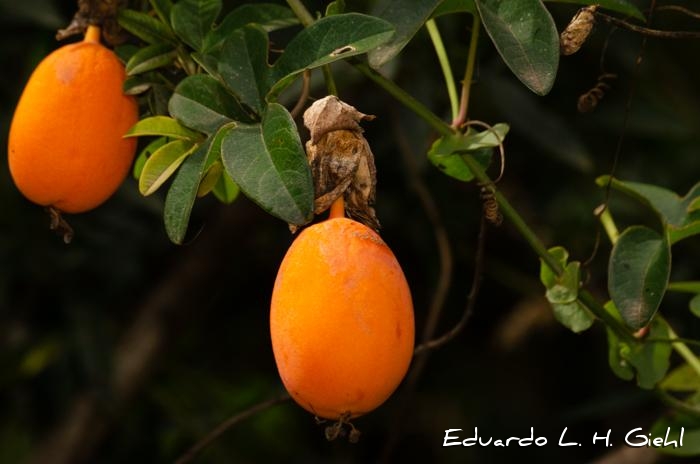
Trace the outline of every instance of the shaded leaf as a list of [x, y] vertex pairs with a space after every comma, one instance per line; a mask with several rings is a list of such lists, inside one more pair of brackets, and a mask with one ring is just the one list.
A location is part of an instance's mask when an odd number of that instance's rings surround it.
[[268, 38], [266, 32], [258, 26], [246, 26], [233, 32], [223, 44], [220, 58], [218, 64], [218, 72], [228, 87], [239, 97], [241, 102], [248, 105], [259, 114], [262, 112], [265, 96], [270, 86], [269, 81], [270, 68], [267, 62], [268, 48]]
[[[663, 416], [652, 426], [650, 432], [653, 437], [661, 437], [668, 440], [669, 446], [665, 446], [654, 448], [659, 452], [666, 454], [678, 456], [695, 456], [700, 455], [700, 418], [682, 414], [676, 414], [672, 416]], [[683, 429], [683, 446], [675, 446], [669, 444], [671, 440], [680, 440], [681, 429]]]
[[474, 0], [443, 0], [438, 6], [431, 15], [433, 18], [445, 15], [457, 13], [464, 13], [477, 14], [477, 9]]
[[152, 7], [158, 16], [161, 21], [166, 24], [170, 24], [171, 13], [173, 6], [172, 0], [149, 0]]
[[171, 241], [177, 244], [182, 244], [186, 234], [192, 209], [202, 177], [205, 171], [205, 166], [210, 150], [221, 150], [221, 141], [235, 125], [231, 124], [220, 127], [215, 135], [211, 136], [191, 155], [184, 161], [177, 173], [171, 185], [166, 197], [164, 209], [164, 220], [166, 232]]
[[221, 0], [180, 0], [172, 7], [171, 16], [171, 24], [176, 34], [186, 43], [196, 50], [201, 50], [204, 38], [211, 30], [214, 23], [222, 7]]
[[197, 193], [197, 197], [201, 197], [205, 196], [210, 193], [218, 182], [221, 176], [223, 171], [223, 167], [220, 161], [216, 161], [207, 169], [199, 185]]
[[144, 166], [149, 156], [150, 156], [158, 149], [164, 145], [168, 141], [167, 137], [159, 137], [151, 142], [142, 150], [140, 152], [135, 160], [132, 172], [134, 178], [138, 180], [141, 175]]
[[644, 21], [645, 19], [643, 15], [636, 5], [627, 0], [544, 0], [549, 3], [568, 3], [582, 5], [597, 5], [601, 8], [616, 12]]
[[660, 388], [664, 390], [680, 392], [687, 392], [700, 391], [700, 376], [695, 369], [688, 364], [683, 364], [670, 372], [659, 385]]
[[239, 125], [229, 132], [222, 144], [222, 158], [226, 171], [246, 195], [271, 214], [289, 223], [300, 225], [307, 223], [313, 217], [313, 207], [314, 193], [311, 176], [305, 153], [294, 122], [287, 110], [279, 104], [271, 103], [267, 107], [261, 123], [253, 125]]
[[382, 0], [375, 9], [374, 16], [383, 19], [392, 24], [396, 32], [391, 39], [369, 52], [368, 57], [369, 65], [375, 69], [380, 67], [395, 57], [424, 25], [441, 0]]
[[165, 136], [170, 138], [194, 141], [200, 139], [201, 135], [183, 126], [176, 120], [170, 117], [164, 116], [153, 116], [139, 121], [131, 128], [127, 132], [124, 137], [149, 136]]
[[484, 26], [500, 55], [511, 70], [529, 89], [539, 95], [545, 95], [550, 91], [556, 76], [560, 53], [559, 36], [553, 19], [540, 0], [503, 1], [499, 0], [475, 0], [480, 15]]
[[171, 44], [156, 44], [150, 45], [141, 49], [130, 58], [126, 64], [126, 71], [128, 75], [134, 75], [153, 70], [167, 65], [173, 62], [176, 52]]
[[498, 146], [504, 139], [510, 127], [506, 124], [500, 123], [493, 126], [493, 131], [487, 130], [479, 132], [470, 127], [464, 135], [454, 135], [444, 136], [435, 141], [428, 152], [428, 158], [432, 164], [449, 176], [464, 182], [469, 182], [475, 177], [464, 161], [462, 156], [467, 154], [471, 155], [485, 168], [490, 164], [493, 148]]
[[295, 36], [287, 46], [284, 52], [275, 63], [273, 69], [273, 78], [274, 86], [273, 93], [277, 93], [291, 82], [290, 78], [306, 69], [310, 69], [366, 52], [387, 41], [394, 33], [392, 25], [384, 20], [357, 13], [346, 13], [323, 18], [315, 22]]
[[329, 3], [327, 7], [326, 6], [325, 16], [328, 16], [345, 13], [346, 5], [345, 0], [337, 0]]
[[299, 24], [298, 20], [289, 7], [276, 4], [264, 3], [259, 4], [245, 4], [236, 8], [226, 15], [222, 22], [208, 33], [203, 42], [203, 50], [206, 52], [214, 49], [222, 45], [225, 40], [235, 31], [249, 24], [257, 24], [267, 32]]
[[240, 190], [237, 184], [233, 181], [225, 170], [224, 170], [213, 190], [213, 194], [223, 203], [228, 204], [232, 203], [238, 196]]
[[146, 160], [139, 178], [139, 190], [142, 195], [147, 196], [155, 192], [177, 169], [181, 165], [185, 158], [195, 150], [197, 146], [188, 141], [178, 140], [167, 143], [160, 147]]
[[153, 81], [150, 79], [144, 78], [142, 74], [137, 76], [128, 76], [123, 85], [123, 90], [124, 94], [133, 96], [142, 94], [151, 89], [153, 85]]
[[[615, 189], [631, 196], [651, 208], [659, 217], [668, 232], [670, 244], [675, 243], [683, 239], [700, 233], [700, 212], [697, 208], [696, 202], [700, 199], [700, 183], [694, 185], [684, 197], [680, 197], [674, 192], [655, 185], [633, 182], [621, 181], [613, 178], [611, 186]], [[602, 187], [606, 186], [611, 177], [606, 175], [596, 179], [596, 183]]]
[[698, 294], [693, 297], [690, 302], [689, 305], [691, 313], [695, 315], [696, 317], [700, 317], [700, 294]]
[[183, 79], [178, 85], [168, 104], [170, 114], [184, 125], [193, 129], [209, 134], [216, 132], [221, 126], [234, 120], [245, 121], [250, 121], [250, 117], [246, 114], [234, 96], [230, 94], [220, 82], [208, 75], [198, 74]]
[[121, 9], [118, 14], [118, 21], [119, 25], [135, 36], [150, 44], [168, 43], [176, 45], [176, 40], [171, 30], [167, 25], [155, 18], [145, 13], [127, 9]]
[[623, 232], [615, 244], [611, 253], [608, 271], [608, 287], [611, 298], [618, 309], [626, 325], [635, 330], [645, 327], [649, 323], [659, 307], [669, 281], [671, 259], [670, 246], [667, 240], [655, 231], [643, 226], [633, 226]]

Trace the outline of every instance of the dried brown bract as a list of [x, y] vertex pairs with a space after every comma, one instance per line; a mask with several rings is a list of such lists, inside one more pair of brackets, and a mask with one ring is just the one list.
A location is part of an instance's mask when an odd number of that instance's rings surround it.
[[328, 96], [312, 104], [304, 114], [304, 124], [309, 129], [311, 137], [306, 144], [307, 157], [312, 173], [315, 191], [314, 213], [320, 214], [329, 208], [336, 199], [343, 195], [346, 215], [376, 230], [380, 227], [373, 208], [376, 191], [376, 171], [373, 154], [359, 124], [363, 120], [370, 120], [375, 117], [364, 114], [333, 96]]
[[63, 40], [71, 36], [84, 33], [88, 25], [92, 24], [101, 25], [103, 34], [108, 43], [115, 45], [124, 41], [125, 37], [116, 21], [117, 12], [120, 8], [124, 8], [127, 4], [127, 0], [78, 0], [78, 10], [67, 27], [58, 31], [56, 37], [57, 40]]
[[617, 75], [612, 73], [603, 73], [598, 78], [596, 85], [585, 93], [580, 96], [577, 103], [577, 108], [580, 113], [587, 113], [593, 111], [605, 95], [606, 92], [611, 88], [608, 82], [617, 78]]
[[586, 41], [591, 32], [595, 22], [595, 12], [599, 6], [592, 5], [580, 9], [568, 25], [560, 35], [560, 50], [562, 55], [570, 55], [576, 53]]

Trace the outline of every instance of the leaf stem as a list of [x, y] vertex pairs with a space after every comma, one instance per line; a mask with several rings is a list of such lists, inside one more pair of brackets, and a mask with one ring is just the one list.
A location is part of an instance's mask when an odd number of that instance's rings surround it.
[[700, 360], [692, 350], [681, 340], [668, 322], [659, 313], [657, 316], [662, 323], [666, 325], [671, 343], [673, 348], [687, 363], [700, 377]]
[[[308, 27], [315, 22], [315, 19], [305, 6], [301, 0], [287, 0], [288, 5], [304, 27]], [[337, 87], [329, 65], [322, 66], [322, 70], [326, 84], [327, 90], [330, 95], [338, 95]]]
[[459, 110], [459, 105], [456, 86], [454, 78], [447, 53], [438, 28], [434, 19], [429, 19], [425, 25], [434, 47], [443, 73], [450, 102], [453, 120], [456, 120]]
[[[549, 253], [544, 245], [503, 195], [498, 190], [494, 189], [494, 194], [501, 212], [513, 225], [528, 243], [532, 249], [557, 276], [561, 276], [564, 270], [560, 263]], [[620, 336], [627, 341], [635, 341], [632, 335], [621, 323], [605, 310], [602, 306], [588, 291], [580, 290], [577, 299], [588, 308], [592, 313]], [[472, 155], [463, 155], [464, 161], [480, 183], [488, 185], [494, 185], [492, 181]]]
[[700, 281], [681, 281], [677, 282], [670, 282], [667, 288], [667, 291], [681, 292], [686, 293], [694, 293], [692, 294], [700, 293]]
[[371, 68], [366, 64], [358, 61], [354, 61], [354, 66], [357, 70], [377, 84], [421, 118], [442, 135], [454, 135], [455, 131], [447, 124], [424, 105], [409, 94], [395, 83]]
[[600, 215], [599, 219], [612, 245], [614, 245], [617, 241], [619, 237], [619, 231], [610, 212], [610, 209], [606, 206]]
[[465, 74], [462, 84], [462, 90], [459, 109], [458, 113], [452, 123], [452, 127], [456, 128], [460, 126], [467, 120], [470, 92], [475, 66], [477, 48], [480, 25], [480, 19], [478, 14], [474, 14], [473, 17], [471, 35], [467, 63]]

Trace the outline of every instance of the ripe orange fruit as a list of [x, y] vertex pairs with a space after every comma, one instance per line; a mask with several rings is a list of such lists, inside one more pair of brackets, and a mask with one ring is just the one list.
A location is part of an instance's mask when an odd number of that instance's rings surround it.
[[126, 177], [135, 153], [137, 140], [121, 138], [138, 120], [138, 107], [134, 98], [123, 94], [122, 87], [126, 77], [124, 67], [114, 53], [99, 43], [100, 29], [90, 25], [82, 42], [66, 45], [49, 54], [33, 72], [23, 92], [15, 111], [10, 130], [8, 157], [10, 172], [17, 187], [28, 199], [38, 204], [71, 213], [83, 212], [99, 205], [113, 194]]
[[272, 344], [277, 367], [284, 385], [294, 400], [304, 408], [317, 416], [333, 420], [358, 416], [373, 410], [385, 401], [397, 387], [407, 372], [414, 350], [414, 318], [410, 291], [402, 270], [391, 250], [373, 230], [351, 219], [337, 216], [304, 229], [290, 247], [279, 269], [272, 296], [270, 319]]

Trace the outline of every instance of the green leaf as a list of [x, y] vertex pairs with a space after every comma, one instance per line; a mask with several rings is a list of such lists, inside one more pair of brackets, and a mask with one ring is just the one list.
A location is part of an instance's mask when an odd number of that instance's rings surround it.
[[432, 13], [432, 17], [434, 18], [445, 15], [457, 13], [464, 13], [477, 14], [478, 12], [474, 0], [444, 0], [439, 5]]
[[630, 328], [637, 330], [646, 326], [651, 320], [658, 308], [666, 290], [669, 280], [671, 261], [670, 246], [667, 239], [651, 229], [643, 226], [633, 226], [623, 232], [614, 246], [610, 258], [608, 272], [608, 287], [611, 298], [620, 312], [624, 321]]
[[204, 39], [203, 48], [205, 52], [218, 48], [233, 32], [249, 24], [257, 24], [268, 32], [295, 25], [300, 23], [289, 7], [275, 4], [263, 3], [261, 4], [245, 4], [238, 7], [231, 11], [223, 20], [220, 25], [211, 30]]
[[223, 203], [228, 204], [232, 203], [238, 196], [240, 190], [237, 184], [233, 181], [225, 170], [224, 170], [213, 190], [213, 194]]
[[552, 87], [557, 73], [560, 52], [559, 35], [552, 17], [540, 0], [503, 1], [499, 0], [475, 0], [484, 26], [499, 53], [512, 72], [531, 90], [539, 95], [546, 95]]
[[266, 32], [258, 26], [253, 25], [244, 27], [233, 32], [223, 44], [220, 58], [218, 64], [218, 72], [229, 89], [239, 97], [241, 102], [248, 105], [259, 114], [262, 112], [266, 94], [270, 86], [269, 79], [270, 68], [267, 62], [268, 48], [268, 38]]
[[464, 182], [469, 182], [475, 177], [464, 161], [463, 156], [467, 154], [473, 156], [485, 168], [490, 164], [492, 153], [492, 148], [499, 146], [499, 141], [503, 141], [509, 129], [508, 124], [500, 123], [493, 126], [493, 130], [486, 130], [479, 132], [470, 127], [464, 135], [454, 135], [444, 136], [435, 141], [428, 152], [428, 158], [432, 164], [449, 176]]
[[347, 13], [322, 18], [303, 30], [292, 39], [281, 56], [275, 63], [273, 69], [273, 81], [275, 85], [272, 94], [278, 93], [291, 82], [290, 78], [306, 69], [310, 69], [366, 52], [377, 47], [388, 40], [394, 33], [392, 25], [384, 20], [357, 13]]
[[197, 74], [183, 79], [178, 85], [168, 104], [169, 113], [184, 125], [193, 129], [209, 134], [216, 132], [221, 126], [234, 120], [245, 121], [250, 121], [250, 117], [242, 108], [234, 96], [230, 94], [220, 82], [213, 77], [202, 74]]
[[205, 171], [206, 160], [210, 158], [210, 151], [215, 150], [221, 150], [221, 140], [236, 126], [229, 124], [221, 127], [214, 135], [209, 137], [194, 153], [187, 158], [178, 171], [171, 185], [165, 200], [164, 213], [164, 221], [167, 234], [171, 241], [177, 244], [182, 244], [186, 234], [192, 209], [202, 177]]
[[140, 152], [135, 161], [132, 172], [134, 178], [138, 180], [141, 175], [144, 166], [148, 158], [157, 150], [164, 145], [168, 141], [167, 137], [159, 137], [151, 142]]
[[177, 140], [165, 144], [159, 148], [148, 158], [143, 167], [139, 180], [139, 190], [142, 195], [147, 196], [155, 192], [177, 169], [182, 163], [188, 155], [199, 147], [188, 141]]
[[127, 132], [124, 137], [153, 136], [165, 136], [171, 138], [185, 140], [195, 141], [201, 138], [201, 135], [183, 126], [173, 118], [165, 116], [153, 116], [139, 121], [131, 128]]
[[395, 57], [422, 27], [440, 2], [440, 0], [382, 0], [376, 8], [374, 16], [385, 20], [393, 25], [396, 32], [391, 39], [369, 52], [368, 57], [369, 65], [375, 69], [380, 67]]
[[119, 25], [135, 36], [150, 44], [170, 43], [176, 46], [177, 42], [169, 26], [155, 18], [145, 13], [127, 9], [121, 9], [118, 14], [118, 21]]
[[150, 4], [162, 22], [166, 24], [170, 24], [171, 13], [173, 6], [172, 0], [150, 0]]
[[[666, 415], [661, 417], [651, 428], [650, 432], [653, 438], [657, 437], [661, 437], [668, 440], [669, 446], [656, 447], [655, 450], [662, 453], [677, 456], [696, 456], [700, 455], [700, 419], [684, 414], [675, 414], [671, 416]], [[681, 428], [683, 431], [683, 436], [682, 447], [679, 442], [677, 447], [670, 444], [671, 440], [680, 440]]]
[[325, 16], [335, 15], [344, 13], [346, 8], [346, 4], [345, 0], [337, 0], [329, 3], [327, 7], [326, 6]]
[[130, 58], [126, 64], [126, 71], [127, 75], [134, 75], [149, 71], [168, 65], [173, 62], [176, 52], [170, 44], [164, 43], [150, 45], [141, 49]]
[[205, 196], [210, 193], [218, 182], [223, 172], [223, 166], [220, 161], [216, 161], [207, 169], [205, 174], [202, 179], [198, 188], [197, 197], [201, 197]]
[[700, 294], [698, 294], [693, 297], [690, 302], [689, 305], [691, 313], [697, 317], [700, 317]]
[[141, 75], [137, 76], [128, 76], [123, 85], [123, 90], [124, 94], [133, 96], [142, 94], [151, 89], [153, 85], [153, 81], [151, 79], [145, 78]]
[[700, 391], [700, 376], [694, 368], [687, 364], [683, 364], [670, 372], [659, 385], [661, 389], [669, 391], [682, 392], [689, 392]]
[[578, 302], [578, 292], [580, 284], [580, 263], [576, 261], [567, 264], [568, 253], [563, 247], [555, 247], [547, 251], [564, 267], [564, 273], [558, 277], [545, 262], [541, 260], [540, 279], [545, 286], [546, 290], [545, 296], [552, 306], [555, 317], [561, 324], [576, 333], [584, 331], [591, 327], [595, 319], [586, 307]]
[[171, 16], [171, 24], [176, 34], [186, 43], [197, 51], [201, 51], [204, 38], [210, 32], [215, 21], [218, 16], [222, 6], [221, 0], [180, 0], [172, 7]]
[[[671, 344], [666, 341], [670, 336], [668, 327], [658, 317], [651, 322], [647, 338], [629, 343], [621, 341], [612, 329], [607, 328], [609, 348], [609, 359], [610, 367], [617, 376], [626, 380], [631, 380], [636, 373], [638, 386], [645, 389], [652, 389], [665, 377], [670, 365], [670, 357], [672, 350]], [[605, 305], [605, 309], [616, 319], [621, 320], [621, 315], [611, 300]], [[656, 339], [664, 341], [652, 341]]]
[[229, 132], [222, 144], [222, 158], [226, 171], [246, 195], [271, 214], [289, 223], [300, 225], [307, 223], [313, 216], [314, 191], [310, 172], [303, 147], [293, 119], [284, 107], [274, 102], [267, 106], [261, 124], [249, 125], [240, 125]]
[[[633, 182], [624, 182], [613, 178], [611, 186], [615, 189], [633, 197], [652, 209], [659, 217], [668, 232], [670, 244], [673, 244], [683, 239], [700, 233], [700, 212], [697, 208], [697, 202], [700, 198], [700, 183], [694, 185], [684, 197], [680, 197], [674, 192], [655, 185]], [[596, 179], [596, 183], [602, 187], [606, 186], [611, 176], [602, 176]]]
[[582, 5], [597, 5], [601, 8], [620, 13], [643, 21], [645, 20], [644, 16], [638, 8], [628, 0], [544, 0], [550, 3], [568, 3]]

